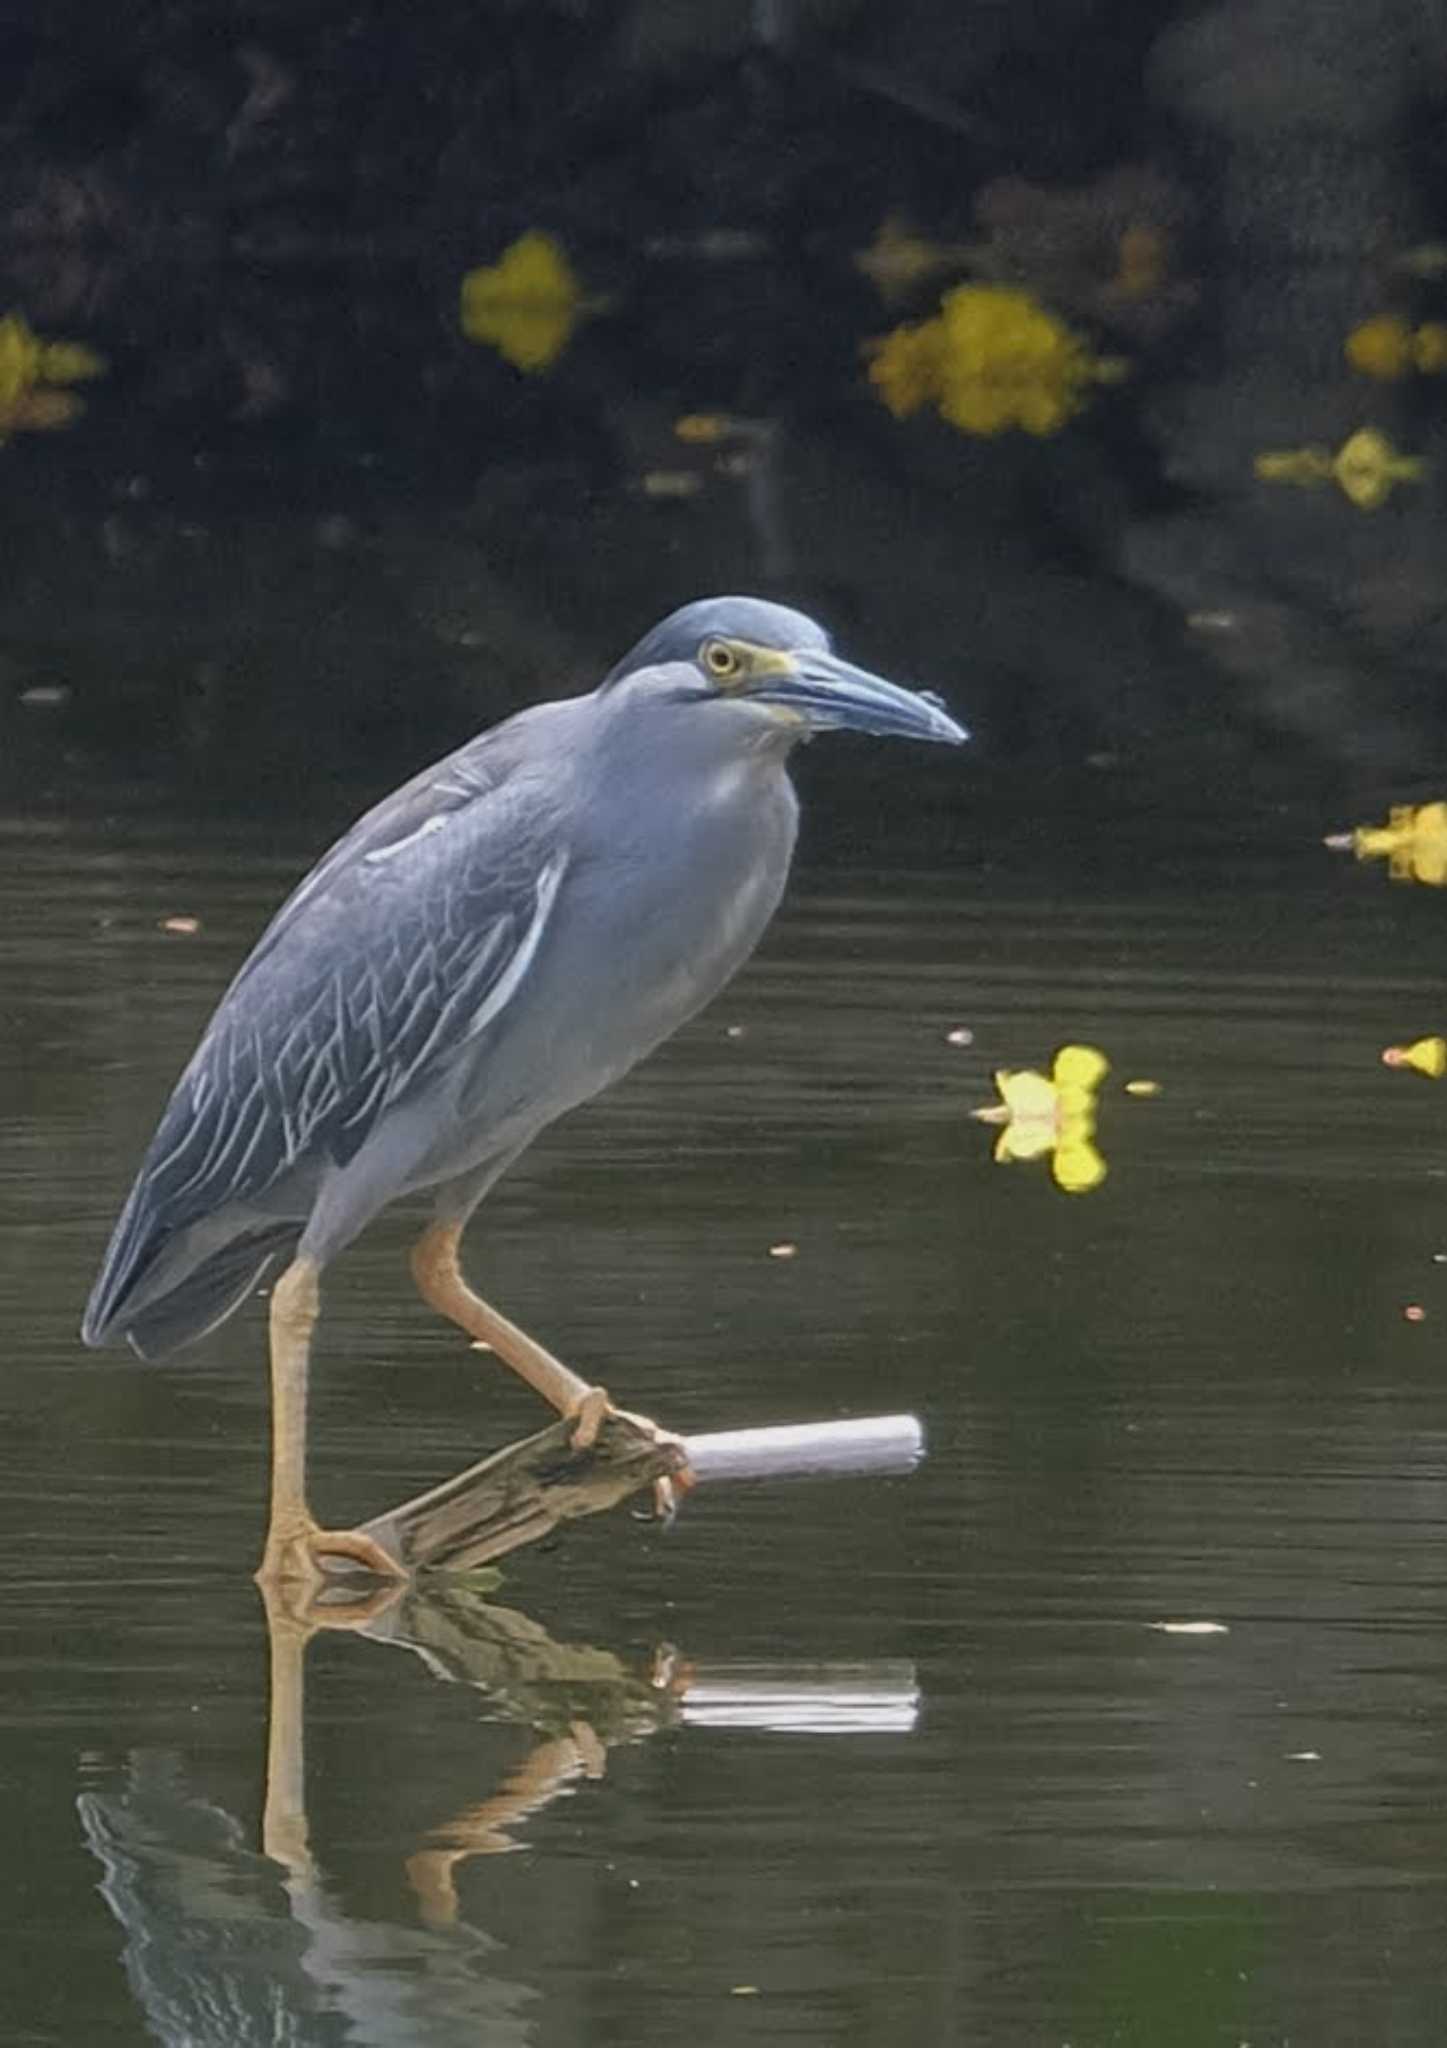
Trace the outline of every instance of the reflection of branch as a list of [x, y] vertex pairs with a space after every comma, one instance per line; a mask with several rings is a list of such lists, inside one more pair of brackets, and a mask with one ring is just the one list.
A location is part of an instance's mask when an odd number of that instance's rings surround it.
[[923, 1455], [923, 1433], [915, 1417], [900, 1415], [717, 1433], [671, 1443], [654, 1441], [624, 1415], [608, 1416], [593, 1447], [581, 1451], [572, 1442], [573, 1424], [565, 1420], [482, 1461], [435, 1488], [363, 1524], [364, 1531], [410, 1572], [425, 1567], [466, 1568], [489, 1562], [552, 1532], [563, 1522], [609, 1509], [659, 1478], [680, 1472], [686, 1460], [696, 1481], [908, 1472]]
[[[457, 1866], [508, 1846], [526, 1819], [583, 1779], [601, 1775], [605, 1751], [675, 1725], [821, 1732], [906, 1731], [913, 1725], [918, 1696], [912, 1667], [898, 1663], [705, 1665], [662, 1650], [650, 1660], [626, 1660], [599, 1646], [558, 1641], [529, 1616], [489, 1604], [468, 1579], [438, 1577], [425, 1586], [389, 1585], [339, 1608], [328, 1593], [314, 1605], [267, 1588], [271, 1694], [263, 1831], [268, 1863], [249, 1849], [241, 1822], [190, 1787], [181, 1761], [135, 1751], [121, 1773], [87, 1764], [78, 1809], [87, 1844], [102, 1866], [101, 1895], [124, 1933], [126, 1974], [150, 2034], [169, 2048], [224, 2041], [229, 2048], [347, 2042], [358, 2048], [521, 2048], [536, 2036], [536, 1989], [499, 1974], [500, 1947], [456, 1913]], [[314, 1633], [341, 1628], [415, 1653], [433, 1677], [474, 1687], [484, 1716], [519, 1727], [522, 1758], [499, 1783], [454, 1787], [444, 1798], [458, 1813], [417, 1845], [406, 1866], [426, 1926], [399, 1924], [346, 1909], [310, 1848], [304, 1763], [305, 1654]], [[405, 1767], [422, 1776], [429, 1800], [444, 1790], [419, 1749]], [[278, 1916], [277, 1875], [284, 1878], [287, 1912]]]

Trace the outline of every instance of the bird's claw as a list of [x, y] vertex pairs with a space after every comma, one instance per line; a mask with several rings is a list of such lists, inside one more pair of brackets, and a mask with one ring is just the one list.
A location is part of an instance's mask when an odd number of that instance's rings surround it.
[[652, 1444], [677, 1450], [684, 1462], [674, 1473], [661, 1476], [652, 1483], [655, 1517], [666, 1526], [672, 1523], [677, 1513], [681, 1497], [695, 1482], [687, 1461], [687, 1442], [676, 1433], [664, 1428], [649, 1417], [616, 1407], [603, 1387], [592, 1387], [571, 1411], [573, 1448], [581, 1450], [590, 1448], [595, 1444], [604, 1419], [612, 1418], [629, 1425]]
[[289, 1527], [271, 1528], [257, 1578], [260, 1584], [301, 1586], [311, 1594], [336, 1583], [351, 1570], [363, 1571], [392, 1584], [405, 1580], [408, 1574], [373, 1537], [360, 1529], [342, 1530], [324, 1529], [308, 1518]]

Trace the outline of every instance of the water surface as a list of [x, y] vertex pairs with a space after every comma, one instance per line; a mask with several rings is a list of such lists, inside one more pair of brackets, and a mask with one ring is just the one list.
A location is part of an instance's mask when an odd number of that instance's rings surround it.
[[[1379, 1051], [1442, 1025], [1442, 902], [1323, 855], [1314, 808], [1206, 804], [1168, 818], [1126, 788], [1104, 805], [1004, 783], [958, 812], [916, 761], [883, 786], [869, 846], [833, 821], [821, 749], [817, 822], [786, 912], [736, 987], [622, 1086], [545, 1137], [479, 1214], [470, 1243], [478, 1283], [576, 1366], [682, 1430], [910, 1408], [925, 1418], [931, 1456], [913, 1478], [701, 1492], [668, 1533], [619, 1513], [514, 1559], [498, 1589], [422, 1600], [390, 1636], [321, 1635], [305, 1656], [306, 1795], [314, 1868], [304, 1879], [260, 1858], [270, 1666], [265, 1613], [251, 1581], [265, 1498], [264, 1325], [256, 1307], [167, 1367], [83, 1352], [74, 1333], [95, 1259], [165, 1092], [230, 971], [326, 828], [15, 808], [0, 821], [0, 1500], [10, 1553], [3, 1706], [16, 2042], [649, 2044], [704, 2043], [1436, 2043], [1443, 2038], [1447, 1687], [1442, 1628], [1447, 1469], [1444, 1097]], [[328, 1285], [313, 1412], [313, 1493], [329, 1518], [373, 1513], [533, 1425], [535, 1410], [411, 1297], [403, 1255], [415, 1218], [393, 1212], [340, 1262]], [[969, 1108], [992, 1100], [995, 1067], [1042, 1066], [1069, 1039], [1107, 1051], [1098, 1141], [1110, 1173], [1090, 1196], [1063, 1195], [1044, 1164], [999, 1166]]]

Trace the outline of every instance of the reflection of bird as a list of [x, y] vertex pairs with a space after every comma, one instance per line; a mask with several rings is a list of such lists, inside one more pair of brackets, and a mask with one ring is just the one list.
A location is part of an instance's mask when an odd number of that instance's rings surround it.
[[323, 1267], [399, 1194], [433, 1190], [435, 1217], [413, 1251], [413, 1270], [423, 1298], [500, 1356], [592, 1441], [607, 1400], [471, 1292], [457, 1266], [460, 1232], [486, 1191], [546, 1124], [614, 1081], [711, 998], [751, 953], [781, 896], [794, 844], [797, 807], [785, 764], [795, 742], [838, 728], [956, 743], [967, 736], [935, 703], [842, 662], [812, 620], [763, 601], [728, 598], [691, 604], [662, 621], [589, 695], [528, 709], [419, 775], [365, 816], [321, 861], [278, 913], [222, 1001], [172, 1096], [111, 1240], [83, 1325], [89, 1344], [126, 1337], [143, 1356], [158, 1356], [210, 1330], [236, 1309], [271, 1262], [286, 1260], [270, 1300], [273, 1433], [272, 1510], [263, 1576], [315, 1580], [321, 1556], [342, 1555], [379, 1571], [396, 1569], [368, 1536], [320, 1530], [307, 1509], [304, 1476], [307, 1365]]
[[125, 1936], [124, 1963], [132, 1999], [150, 2038], [165, 2048], [477, 2048], [526, 2048], [536, 2040], [537, 1987], [508, 1974], [501, 1946], [489, 1933], [463, 1923], [439, 1932], [348, 1910], [306, 1855], [289, 1857], [269, 1843], [266, 1861], [251, 1850], [239, 1820], [191, 1788], [180, 1760], [163, 1752], [133, 1751], [122, 1773], [109, 1770], [76, 1801], [86, 1845], [102, 1866], [101, 1895]]

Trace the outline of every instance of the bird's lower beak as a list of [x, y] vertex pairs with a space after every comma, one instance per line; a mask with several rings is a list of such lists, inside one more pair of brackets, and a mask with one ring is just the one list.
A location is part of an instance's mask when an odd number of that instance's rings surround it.
[[969, 734], [932, 695], [908, 690], [826, 653], [813, 650], [794, 656], [793, 671], [766, 678], [750, 688], [748, 695], [797, 714], [811, 730], [851, 730], [881, 736], [893, 736], [958, 745], [968, 740]]

